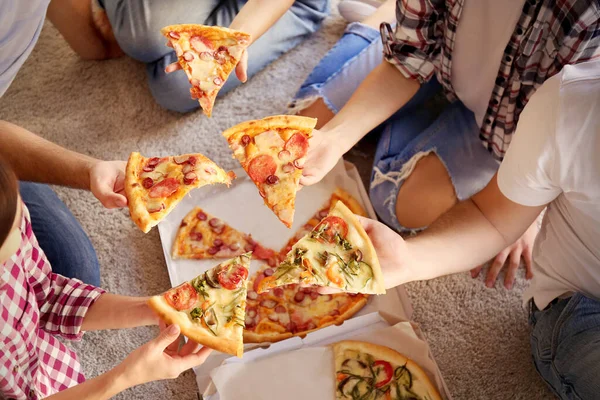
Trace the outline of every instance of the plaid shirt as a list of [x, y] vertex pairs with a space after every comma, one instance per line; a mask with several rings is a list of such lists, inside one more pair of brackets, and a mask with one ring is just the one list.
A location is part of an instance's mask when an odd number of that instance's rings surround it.
[[85, 381], [75, 353], [58, 340], [54, 335], [58, 335], [68, 339], [79, 339], [84, 334], [80, 330], [86, 311], [104, 291], [74, 279], [69, 279], [53, 273], [45, 254], [40, 248], [32, 229], [28, 210], [23, 203], [23, 214], [20, 226], [21, 240], [19, 250], [8, 260], [0, 265], [0, 345], [2, 349], [0, 353], [0, 397], [12, 399], [40, 399]]
[[[500, 160], [508, 148], [521, 112], [536, 89], [547, 79], [560, 71], [564, 65], [580, 63], [600, 56], [600, 3], [596, 1], [572, 0], [526, 0], [522, 12], [504, 52], [480, 132], [480, 137], [488, 150]], [[465, 0], [398, 0], [396, 9], [398, 24], [394, 34], [388, 24], [382, 24], [382, 36], [386, 59], [397, 66], [404, 76], [421, 82], [428, 81], [435, 72], [449, 99], [455, 100], [456, 96], [451, 83], [452, 56], [457, 28]]]

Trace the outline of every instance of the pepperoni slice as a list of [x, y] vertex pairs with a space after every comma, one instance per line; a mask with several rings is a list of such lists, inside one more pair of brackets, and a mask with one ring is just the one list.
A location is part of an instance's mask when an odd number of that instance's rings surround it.
[[345, 238], [348, 232], [348, 227], [346, 223], [342, 218], [335, 216], [329, 216], [322, 220], [315, 228], [315, 230], [323, 229], [324, 225], [323, 236], [325, 236], [330, 243], [334, 243], [336, 232], [343, 238]]
[[296, 133], [291, 136], [285, 144], [284, 148], [291, 153], [293, 159], [303, 158], [306, 154], [309, 146], [308, 138], [307, 140], [306, 136], [300, 133]]
[[165, 293], [164, 297], [168, 304], [174, 308], [179, 311], [188, 309], [192, 307], [196, 302], [198, 298], [197, 292], [190, 283], [187, 282]]
[[150, 198], [164, 198], [168, 197], [178, 190], [179, 186], [179, 182], [174, 178], [168, 178], [154, 185], [148, 194]]
[[277, 165], [274, 159], [269, 155], [263, 154], [256, 157], [250, 161], [248, 168], [248, 173], [251, 179], [256, 182], [260, 183], [264, 183], [268, 177], [274, 174], [277, 169]]
[[221, 286], [229, 290], [234, 290], [242, 286], [242, 281], [248, 277], [248, 270], [242, 265], [237, 264], [235, 265], [227, 265], [221, 267], [217, 274], [217, 278]]
[[264, 260], [268, 260], [274, 257], [275, 255], [275, 251], [264, 247], [259, 244], [256, 244], [253, 251], [253, 256], [258, 259]]

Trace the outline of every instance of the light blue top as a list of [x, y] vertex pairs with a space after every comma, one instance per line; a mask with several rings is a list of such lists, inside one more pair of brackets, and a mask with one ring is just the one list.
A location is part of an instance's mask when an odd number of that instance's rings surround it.
[[0, 0], [0, 98], [5, 93], [35, 45], [42, 29], [48, 5], [50, 0]]

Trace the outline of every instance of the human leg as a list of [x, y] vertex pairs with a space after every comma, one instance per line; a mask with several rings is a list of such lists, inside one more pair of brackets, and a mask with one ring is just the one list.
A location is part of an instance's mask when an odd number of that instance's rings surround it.
[[331, 119], [345, 104], [360, 84], [373, 69], [382, 62], [383, 49], [378, 29], [380, 23], [386, 21], [393, 21], [395, 17], [394, 11], [395, 1], [389, 0], [372, 15], [360, 23], [349, 24], [343, 36], [338, 42], [323, 58], [310, 74], [288, 106], [290, 113], [317, 118], [319, 128]]
[[378, 214], [388, 225], [401, 232], [423, 229], [458, 201], [468, 198], [483, 188], [495, 173], [499, 164], [483, 147], [478, 138], [479, 129], [472, 113], [460, 101], [446, 106], [438, 117], [436, 110], [425, 105], [416, 108], [416, 113], [399, 112], [387, 121], [384, 127], [375, 158], [371, 187], [371, 199]]
[[29, 182], [20, 182], [20, 194], [30, 213], [31, 217], [32, 227], [40, 246], [46, 255], [54, 272], [65, 276], [79, 279], [88, 284], [100, 286], [99, 263], [94, 249], [88, 237], [79, 223], [66, 206], [47, 185]]
[[538, 310], [533, 304], [530, 314], [530, 323], [532, 327], [531, 338], [531, 348], [534, 364], [538, 372], [558, 397], [562, 399], [597, 399], [600, 392], [600, 320], [600, 302], [578, 293], [569, 298], [556, 300], [544, 310]]

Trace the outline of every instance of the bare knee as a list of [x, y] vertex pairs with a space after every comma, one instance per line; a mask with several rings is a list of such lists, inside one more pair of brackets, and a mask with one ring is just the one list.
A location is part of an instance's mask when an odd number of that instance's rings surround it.
[[457, 200], [452, 182], [445, 167], [436, 154], [431, 153], [418, 160], [412, 172], [405, 181], [398, 193], [396, 207], [396, 215], [400, 224], [407, 228], [414, 229], [428, 226], [456, 203]]
[[315, 118], [317, 118], [317, 123], [316, 128], [319, 129], [333, 118], [335, 114], [329, 109], [325, 103], [322, 98], [319, 98], [307, 107], [299, 111], [298, 111], [297, 115]]

